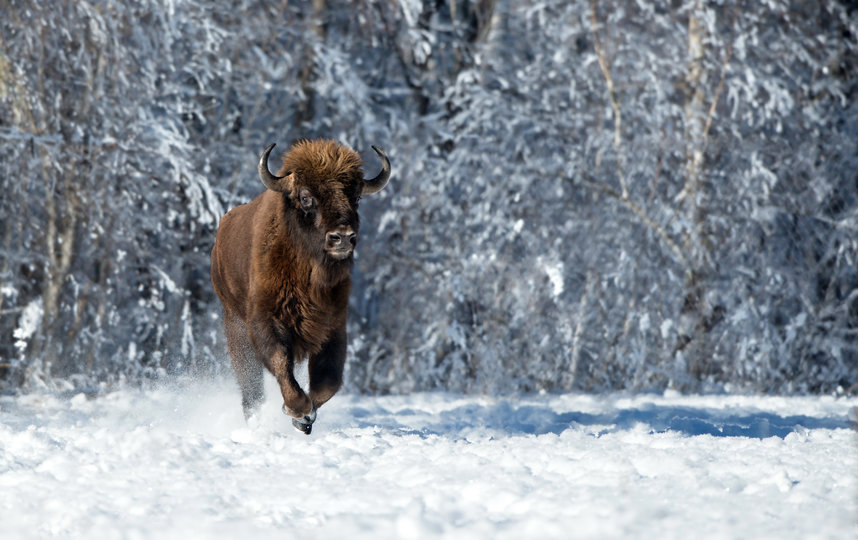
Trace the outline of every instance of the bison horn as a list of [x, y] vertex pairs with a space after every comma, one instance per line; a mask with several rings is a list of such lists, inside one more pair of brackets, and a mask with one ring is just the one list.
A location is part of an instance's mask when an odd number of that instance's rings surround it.
[[376, 193], [384, 188], [388, 182], [391, 170], [389, 159], [383, 150], [376, 146], [372, 146], [372, 148], [378, 155], [382, 162], [382, 170], [375, 178], [367, 180], [365, 178], [361, 195], [368, 195]]
[[271, 144], [263, 151], [258, 164], [258, 174], [263, 184], [270, 190], [279, 192], [283, 191], [283, 187], [279, 181], [289, 175], [280, 176], [272, 175], [268, 168], [268, 161], [270, 153], [277, 144]]

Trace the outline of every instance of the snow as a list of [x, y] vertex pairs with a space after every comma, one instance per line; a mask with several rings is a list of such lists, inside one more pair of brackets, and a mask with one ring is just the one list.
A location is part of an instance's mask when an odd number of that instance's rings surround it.
[[823, 397], [771, 397], [648, 395], [535, 395], [501, 398], [432, 394], [375, 397], [341, 394], [321, 409], [312, 436], [304, 436], [280, 413], [272, 381], [267, 382], [268, 401], [249, 427], [243, 420], [237, 391], [232, 381], [188, 381], [146, 390], [126, 388], [96, 397], [34, 394], [0, 397], [0, 536], [4, 538], [236, 538], [437, 538], [842, 538], [855, 537], [858, 451], [850, 417], [858, 400]]
[[28, 303], [23, 310], [20, 318], [19, 325], [13, 332], [13, 337], [16, 339], [15, 344], [19, 351], [23, 351], [26, 347], [28, 339], [34, 335], [39, 328], [43, 315], [42, 301], [40, 297]]
[[556, 298], [560, 296], [564, 289], [564, 265], [560, 262], [555, 262], [551, 263], [539, 258], [539, 262], [543, 267], [549, 279], [552, 286], [552, 295]]

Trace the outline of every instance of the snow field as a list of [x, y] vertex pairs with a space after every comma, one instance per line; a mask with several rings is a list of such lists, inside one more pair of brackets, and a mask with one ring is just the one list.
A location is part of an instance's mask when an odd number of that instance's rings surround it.
[[242, 418], [237, 390], [231, 382], [208, 381], [143, 391], [127, 389], [96, 398], [35, 395], [0, 398], [0, 538], [233, 538], [251, 535], [255, 538], [656, 538], [852, 538], [856, 532], [858, 445], [848, 417], [857, 400], [806, 398], [551, 395], [501, 399], [434, 394], [382, 397], [338, 395], [321, 410], [311, 437], [297, 432], [280, 412], [276, 389], [269, 383], [266, 406], [248, 427]]

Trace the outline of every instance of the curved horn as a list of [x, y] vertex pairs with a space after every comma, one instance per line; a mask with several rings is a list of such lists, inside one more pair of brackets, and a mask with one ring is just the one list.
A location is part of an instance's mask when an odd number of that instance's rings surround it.
[[283, 187], [281, 186], [279, 181], [287, 175], [280, 176], [272, 175], [268, 168], [268, 162], [269, 156], [272, 150], [276, 145], [276, 143], [270, 145], [263, 151], [258, 164], [258, 173], [261, 181], [267, 188], [273, 191], [283, 191]]
[[362, 195], [368, 195], [376, 193], [385, 187], [390, 176], [391, 169], [389, 159], [383, 150], [376, 146], [372, 146], [372, 148], [378, 155], [382, 163], [382, 171], [374, 178], [369, 180], [365, 179], [363, 184]]

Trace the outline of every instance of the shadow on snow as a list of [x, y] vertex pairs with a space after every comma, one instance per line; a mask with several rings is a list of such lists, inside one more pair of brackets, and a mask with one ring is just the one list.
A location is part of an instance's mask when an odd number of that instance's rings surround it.
[[821, 418], [802, 415], [783, 416], [774, 413], [745, 411], [735, 413], [702, 407], [643, 404], [637, 408], [617, 409], [599, 413], [557, 412], [547, 405], [516, 405], [505, 400], [494, 404], [469, 404], [429, 417], [424, 411], [404, 410], [390, 411], [380, 407], [371, 411], [359, 406], [348, 408], [357, 426], [365, 428], [375, 426], [411, 434], [449, 436], [463, 435], [474, 429], [493, 431], [508, 435], [525, 435], [560, 434], [568, 429], [585, 430], [597, 437], [607, 434], [643, 427], [653, 433], [674, 432], [688, 436], [709, 435], [717, 437], [744, 437], [762, 439], [772, 437], [785, 438], [789, 433], [815, 429], [840, 429], [853, 427], [847, 415]]

